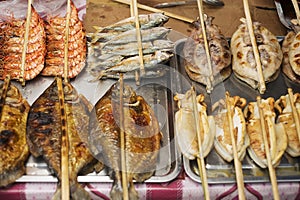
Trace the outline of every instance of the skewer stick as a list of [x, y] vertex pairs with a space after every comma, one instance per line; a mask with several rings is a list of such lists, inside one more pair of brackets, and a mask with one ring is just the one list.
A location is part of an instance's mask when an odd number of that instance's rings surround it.
[[67, 126], [67, 119], [65, 107], [63, 86], [62, 83], [62, 79], [61, 77], [57, 77], [57, 81], [58, 93], [59, 100], [61, 113], [61, 120], [62, 124], [61, 129], [61, 199], [68, 200], [70, 197], [69, 173], [69, 142]]
[[300, 15], [299, 6], [297, 0], [292, 0], [293, 6], [296, 14], [297, 20], [298, 25], [300, 25]]
[[[207, 178], [205, 165], [204, 156], [203, 158], [202, 142], [200, 132], [200, 128], [199, 119], [198, 117], [199, 111], [197, 106], [196, 93], [195, 89], [192, 85], [192, 99], [194, 115], [195, 123], [196, 127], [196, 131], [198, 142], [198, 148], [200, 156], [198, 158], [197, 156], [197, 161], [199, 172], [201, 179], [202, 187], [204, 192], [204, 196], [206, 200], [208, 200], [210, 199], [209, 195]], [[200, 114], [201, 116], [201, 113]]]
[[298, 113], [297, 108], [296, 109], [294, 102], [295, 104], [293, 92], [291, 88], [288, 88], [289, 99], [292, 110], [292, 114], [293, 114], [294, 121], [296, 128], [296, 130], [298, 135], [299, 143], [300, 141], [300, 124], [299, 117]]
[[[164, 13], [165, 15], [178, 20], [190, 23], [193, 23], [194, 21], [194, 20], [189, 18], [172, 13], [158, 9], [141, 4], [137, 4], [137, 7], [144, 10], [151, 12]], [[113, 1], [121, 3], [128, 5], [130, 5], [130, 4], [129, 0], [113, 0]]]
[[259, 92], [262, 94], [264, 94], [266, 87], [262, 69], [262, 66], [258, 49], [254, 32], [253, 27], [253, 25], [250, 12], [248, 0], [243, 0], [244, 8], [246, 19], [247, 26], [249, 33], [252, 46], [255, 60], [256, 64], [257, 74], [258, 72], [259, 88]]
[[32, 0], [28, 0], [28, 4], [27, 15], [25, 27], [24, 41], [23, 45], [21, 61], [21, 71], [20, 75], [19, 80], [23, 86], [25, 85], [25, 81], [24, 76], [25, 73], [26, 57], [28, 42], [30, 27], [31, 18], [32, 6]]
[[230, 97], [228, 92], [226, 92], [226, 101], [227, 113], [229, 124], [229, 128], [231, 139], [232, 146], [234, 158], [234, 164], [236, 173], [236, 177], [238, 190], [239, 199], [242, 200], [246, 199], [245, 197], [244, 188], [244, 184], [243, 173], [242, 169], [241, 162], [238, 157], [237, 149], [234, 134], [235, 128], [234, 130], [233, 124], [231, 108], [230, 101]]
[[208, 73], [209, 73], [207, 77], [207, 87], [206, 89], [208, 93], [212, 93], [211, 92], [213, 88], [212, 84], [213, 82], [213, 78], [212, 65], [211, 60], [210, 51], [207, 39], [206, 30], [205, 21], [204, 23], [204, 18], [203, 7], [202, 0], [197, 0], [200, 21], [204, 43], [206, 55], [208, 67]]
[[140, 74], [142, 77], [145, 73], [144, 63], [143, 58], [143, 54], [142, 37], [140, 27], [139, 17], [138, 12], [137, 4], [137, 0], [131, 0], [132, 4], [131, 3], [132, 7], [133, 13], [135, 17], [136, 36], [137, 37], [138, 49], [139, 56], [140, 68]]
[[272, 164], [272, 160], [271, 158], [269, 144], [267, 135], [266, 130], [265, 117], [263, 109], [261, 105], [261, 97], [258, 96], [257, 99], [257, 103], [259, 111], [260, 120], [261, 124], [261, 129], [263, 137], [264, 142], [264, 146], [266, 154], [268, 166], [269, 174], [272, 186], [273, 195], [275, 200], [279, 200], [280, 199], [278, 189], [277, 180], [275, 170]]
[[69, 39], [69, 28], [70, 24], [71, 8], [71, 1], [69, 0], [67, 2], [67, 8], [66, 19], [65, 30], [64, 47], [64, 71], [63, 69], [64, 75], [63, 74], [64, 80], [64, 82], [67, 83], [68, 81], [68, 70], [69, 72], [68, 65], [68, 55]]
[[123, 200], [127, 200], [129, 199], [128, 190], [128, 186], [126, 164], [125, 144], [124, 121], [123, 104], [124, 106], [123, 97], [123, 91], [124, 85], [123, 78], [123, 74], [120, 74], [120, 80], [119, 78], [120, 84], [120, 111], [119, 109], [120, 115], [120, 137], [121, 155], [121, 162], [122, 180], [123, 196]]

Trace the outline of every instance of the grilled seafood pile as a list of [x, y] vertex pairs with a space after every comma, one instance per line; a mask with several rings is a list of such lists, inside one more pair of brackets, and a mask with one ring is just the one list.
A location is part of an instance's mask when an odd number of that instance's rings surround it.
[[246, 128], [250, 139], [250, 145], [248, 149], [248, 152], [250, 156], [255, 162], [259, 167], [266, 168], [267, 166], [266, 151], [265, 153], [264, 143], [261, 126], [261, 117], [265, 118], [264, 119], [270, 152], [273, 167], [276, 167], [280, 163], [282, 155], [283, 155], [287, 147], [288, 140], [287, 139], [286, 132], [282, 123], [276, 123], [275, 120], [276, 116], [274, 106], [275, 101], [273, 97], [269, 97], [269, 98], [261, 100], [261, 104], [264, 116], [260, 116], [258, 108], [257, 102], [250, 102], [247, 106], [244, 111], [245, 118], [247, 122]]
[[[64, 55], [65, 41], [64, 43], [65, 34], [66, 18], [57, 16], [55, 17], [51, 17], [46, 20], [45, 25], [46, 34], [47, 50], [45, 62], [45, 66], [41, 74], [45, 76], [59, 76], [63, 75], [64, 63]], [[79, 20], [78, 15], [77, 9], [73, 3], [71, 3], [71, 9], [69, 29], [68, 54], [68, 78], [73, 78], [77, 76], [81, 72], [85, 65], [86, 57], [86, 40], [82, 22]]]
[[13, 84], [9, 84], [6, 92], [4, 88], [3, 89], [4, 84], [1, 84], [1, 101], [1, 117], [0, 126], [1, 130], [0, 137], [0, 155], [1, 159], [0, 166], [0, 187], [3, 187], [14, 182], [17, 179], [22, 176], [25, 172], [25, 163], [29, 155], [29, 149], [26, 140], [26, 125], [27, 117], [29, 110], [29, 105], [27, 101], [23, 98], [21, 93]]
[[[98, 27], [95, 33], [88, 34], [88, 38], [89, 52], [87, 60], [88, 62], [88, 72], [98, 79], [102, 79], [109, 78], [118, 79], [120, 73], [124, 73], [124, 78], [127, 79], [135, 78], [135, 71], [140, 68], [139, 54], [137, 40], [135, 25], [135, 19], [133, 16], [106, 27]], [[166, 38], [171, 29], [161, 26], [168, 21], [168, 17], [160, 13], [153, 13], [146, 15], [139, 15], [139, 20], [141, 28], [142, 48], [145, 72], [145, 77], [158, 77], [164, 74], [165, 67], [159, 65], [169, 60], [173, 55], [171, 52], [174, 46], [174, 43]]]
[[[221, 100], [214, 105], [214, 106], [218, 113], [214, 116], [216, 125], [216, 135], [214, 143], [215, 148], [217, 152], [222, 158], [228, 162], [231, 162], [233, 159], [233, 150], [231, 137], [229, 125], [229, 122], [225, 100]], [[243, 109], [246, 105], [246, 99], [236, 96], [230, 98], [230, 108], [232, 111], [232, 119], [237, 150], [238, 157], [241, 162], [246, 154], [246, 150], [250, 143], [249, 138], [246, 132], [246, 122], [243, 113]]]
[[28, 43], [26, 53], [26, 57], [24, 71], [22, 72], [21, 62], [23, 48], [25, 29], [26, 19], [19, 19], [11, 18], [10, 20], [6, 21], [0, 23], [0, 79], [4, 79], [8, 74], [11, 79], [20, 79], [29, 80], [34, 78], [41, 72], [44, 67], [45, 56], [46, 52], [46, 36], [44, 28], [44, 22], [32, 6], [32, 12], [30, 24], [30, 29], [28, 39]]
[[177, 139], [178, 146], [181, 152], [184, 156], [190, 160], [192, 160], [200, 156], [198, 145], [198, 141], [196, 125], [198, 123], [199, 124], [201, 141], [202, 141], [203, 157], [206, 157], [212, 148], [215, 135], [215, 122], [213, 116], [207, 116], [206, 109], [207, 106], [204, 102], [204, 95], [201, 94], [196, 97], [197, 101], [198, 113], [198, 121], [196, 124], [196, 120], [194, 116], [192, 95], [193, 89], [192, 89], [183, 94], [175, 94], [174, 100], [178, 102], [178, 106], [179, 110], [175, 113], [175, 131]]
[[[125, 150], [126, 166], [126, 171], [128, 179], [129, 195], [129, 199], [137, 199], [138, 195], [133, 184], [133, 179], [139, 182], [144, 181], [152, 176], [156, 168], [157, 159], [160, 148], [161, 137], [160, 128], [156, 117], [153, 111], [142, 96], [137, 95], [130, 86], [124, 84], [124, 89], [123, 93], [124, 103], [123, 109], [124, 119]], [[120, 126], [120, 95], [120, 89], [118, 81], [107, 92], [96, 104], [92, 111], [90, 121], [90, 130], [89, 141], [95, 154], [97, 154], [97, 158], [109, 168], [110, 177], [114, 180], [110, 194], [112, 199], [123, 199], [121, 179], [121, 171]]]
[[[287, 137], [288, 143], [288, 145], [286, 151], [289, 154], [294, 157], [300, 156], [300, 144], [296, 128], [296, 123], [292, 111], [291, 103], [289, 99], [289, 95], [284, 95], [286, 96], [281, 96], [275, 103], [275, 109], [276, 109], [278, 113], [277, 120], [278, 123], [282, 123], [285, 129]], [[297, 110], [299, 116], [300, 114], [300, 94], [296, 93], [295, 95], [294, 93], [294, 99], [292, 103], [294, 104]]]
[[[59, 180], [57, 190], [54, 196], [54, 199], [60, 199], [61, 193], [60, 187], [61, 177], [61, 142], [62, 126], [66, 128], [69, 141], [69, 169], [70, 193], [73, 199], [90, 199], [88, 193], [77, 183], [77, 174], [82, 170], [95, 163], [95, 159], [90, 152], [87, 144], [89, 117], [89, 107], [91, 107], [85, 99], [80, 95], [76, 91], [70, 83], [63, 83], [63, 88], [65, 105], [63, 110], [60, 106], [56, 79], [33, 104], [30, 109], [27, 124], [27, 139], [31, 154], [36, 157], [42, 156], [47, 163], [50, 169], [52, 169]], [[67, 121], [61, 120], [61, 116], [64, 111], [67, 117]]]
[[[231, 49], [233, 57], [232, 60], [232, 68], [235, 75], [240, 79], [255, 89], [258, 87], [258, 73], [256, 68], [256, 64], [253, 52], [253, 48], [251, 42], [245, 19], [241, 18], [242, 23], [234, 33], [231, 39]], [[265, 82], [270, 82], [276, 79], [280, 71], [280, 67], [282, 62], [283, 54], [279, 43], [276, 37], [267, 29], [258, 22], [254, 22], [253, 25], [254, 33], [255, 35], [261, 62], [263, 75]]]
[[185, 70], [189, 77], [193, 80], [202, 84], [207, 85], [211, 84], [215, 85], [223, 81], [230, 76], [231, 72], [231, 53], [228, 41], [226, 39], [217, 25], [213, 24], [212, 22], [214, 18], [210, 16], [205, 16], [205, 20], [207, 39], [208, 41], [212, 67], [213, 82], [211, 83], [208, 82], [209, 72], [210, 72], [208, 63], [206, 55], [205, 47], [201, 28], [199, 23], [195, 23], [196, 27], [192, 32], [190, 36], [187, 40], [184, 45], [183, 51], [184, 57], [184, 64]]

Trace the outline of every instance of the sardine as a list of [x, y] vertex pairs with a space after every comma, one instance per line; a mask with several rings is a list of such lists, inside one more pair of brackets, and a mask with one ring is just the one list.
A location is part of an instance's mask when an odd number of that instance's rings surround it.
[[[138, 199], [138, 195], [133, 184], [133, 179], [138, 182], [142, 182], [151, 177], [153, 174], [156, 168], [157, 159], [160, 147], [161, 135], [158, 121], [153, 111], [142, 96], [136, 94], [130, 86], [124, 85], [123, 99], [124, 103], [123, 109], [124, 119], [125, 150], [126, 164], [126, 171], [128, 179], [128, 185], [129, 199]], [[123, 191], [121, 182], [122, 176], [121, 178], [120, 129], [120, 92], [119, 83], [115, 83], [96, 104], [91, 113], [90, 124], [90, 129], [89, 142], [99, 151], [99, 159], [109, 168], [111, 177], [114, 181], [110, 194], [113, 200], [123, 199]]]

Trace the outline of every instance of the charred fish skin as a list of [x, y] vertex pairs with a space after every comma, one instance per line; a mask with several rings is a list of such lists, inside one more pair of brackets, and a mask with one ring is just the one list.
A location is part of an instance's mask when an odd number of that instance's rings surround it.
[[[133, 179], [139, 182], [141, 182], [149, 178], [154, 173], [158, 154], [160, 147], [161, 134], [158, 123], [153, 111], [143, 98], [135, 93], [131, 87], [125, 85], [124, 94], [124, 129], [125, 137], [126, 171], [128, 175], [130, 199], [137, 199], [138, 197], [133, 185]], [[114, 183], [110, 194], [111, 194], [112, 199], [122, 199], [121, 173], [120, 152], [120, 128], [119, 111], [120, 109], [119, 96], [118, 92], [119, 88], [118, 84], [114, 84], [107, 92], [96, 104], [91, 114], [90, 123], [90, 131], [89, 140], [97, 150], [99, 156], [102, 161], [110, 170], [111, 179], [114, 179]]]
[[[49, 168], [53, 170], [59, 181], [58, 187], [53, 199], [60, 199], [61, 165], [61, 129], [62, 125], [61, 116], [61, 111], [59, 103], [57, 84], [55, 80], [33, 104], [30, 109], [27, 124], [27, 139], [30, 149], [30, 151], [35, 157], [42, 156], [47, 163]], [[73, 199], [90, 199], [88, 193], [77, 183], [77, 174], [94, 159], [88, 148], [87, 142], [89, 115], [88, 107], [78, 94], [71, 84], [67, 83], [63, 83], [63, 87], [65, 98], [65, 112], [67, 116], [67, 130], [69, 141], [69, 166], [70, 172], [69, 176], [71, 192], [70, 193]]]
[[[0, 188], [8, 185], [12, 183], [17, 179], [22, 176], [25, 172], [25, 163], [29, 155], [29, 148], [26, 141], [26, 125], [27, 117], [29, 110], [30, 106], [26, 100], [22, 98], [20, 91], [14, 86], [10, 84], [9, 86], [4, 104], [1, 108], [2, 112], [1, 111], [0, 132], [0, 155], [1, 159], [0, 166]], [[3, 84], [1, 84], [0, 87], [3, 88]], [[3, 89], [1, 89], [1, 94], [3, 93]]]

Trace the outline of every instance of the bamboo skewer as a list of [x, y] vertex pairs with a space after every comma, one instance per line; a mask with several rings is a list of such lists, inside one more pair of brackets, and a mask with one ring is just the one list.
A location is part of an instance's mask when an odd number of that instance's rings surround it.
[[123, 91], [124, 85], [123, 78], [123, 74], [120, 74], [120, 80], [119, 78], [120, 84], [120, 115], [119, 113], [120, 119], [120, 139], [121, 157], [121, 162], [122, 180], [123, 196], [123, 200], [127, 200], [129, 199], [128, 190], [127, 171], [126, 168], [126, 161], [125, 146], [125, 142], [124, 121], [123, 104], [124, 106], [123, 97]]
[[235, 165], [236, 178], [238, 190], [239, 199], [242, 200], [246, 199], [245, 196], [244, 189], [245, 191], [244, 184], [243, 172], [242, 170], [241, 161], [239, 160], [237, 150], [236, 143], [234, 135], [234, 130], [231, 110], [230, 99], [229, 99], [230, 97], [228, 92], [226, 92], [226, 101], [227, 113], [229, 124], [229, 128], [231, 139], [232, 146], [234, 158], [234, 167]]
[[262, 94], [264, 94], [266, 87], [262, 69], [262, 66], [258, 49], [254, 32], [253, 27], [253, 25], [250, 12], [248, 0], [243, 0], [245, 14], [246, 18], [247, 26], [249, 33], [252, 46], [255, 59], [256, 63], [256, 67], [258, 75], [259, 85], [259, 92]]
[[206, 89], [208, 93], [212, 93], [211, 92], [213, 88], [212, 84], [213, 82], [213, 78], [212, 65], [211, 60], [210, 51], [207, 39], [206, 30], [206, 26], [204, 21], [204, 17], [203, 8], [202, 0], [197, 0], [198, 7], [199, 13], [200, 22], [202, 31], [202, 34], [204, 42], [205, 49], [207, 61], [208, 66], [208, 70], [209, 74], [207, 78], [207, 87]]
[[[197, 105], [196, 94], [195, 88], [192, 85], [192, 99], [194, 115], [195, 123], [196, 127], [196, 131], [198, 142], [198, 147], [200, 156], [197, 159], [197, 161], [199, 172], [201, 179], [202, 187], [204, 192], [204, 196], [206, 200], [208, 200], [210, 199], [209, 194], [207, 178], [205, 165], [204, 156], [203, 158], [202, 142], [200, 133], [199, 120], [198, 115], [199, 113]], [[201, 116], [201, 113], [200, 114]]]
[[[141, 4], [138, 3], [137, 6], [139, 8], [147, 11], [160, 13], [164, 13], [165, 15], [175, 19], [190, 23], [193, 23], [194, 21], [194, 20], [189, 18], [172, 13], [151, 7]], [[121, 3], [128, 5], [130, 5], [130, 4], [129, 0], [113, 0], [113, 1]]]
[[261, 105], [261, 97], [257, 97], [257, 103], [259, 111], [260, 120], [261, 124], [261, 129], [263, 137], [265, 150], [266, 154], [267, 161], [268, 165], [269, 174], [271, 182], [273, 194], [275, 200], [279, 200], [280, 199], [278, 189], [277, 180], [275, 170], [272, 164], [272, 160], [271, 158], [269, 144], [267, 135], [266, 130], [265, 118], [263, 109]]
[[30, 26], [31, 19], [32, 5], [32, 0], [28, 0], [27, 16], [26, 21], [25, 27], [24, 40], [22, 52], [21, 63], [21, 71], [20, 75], [19, 80], [23, 86], [25, 85], [25, 81], [24, 76], [25, 73], [26, 57], [28, 42]]
[[297, 0], [292, 0], [293, 6], [296, 14], [297, 20], [297, 24], [300, 25], [300, 15], [299, 6]]
[[71, 4], [70, 0], [68, 0], [67, 3], [67, 9], [66, 20], [65, 31], [64, 48], [64, 82], [68, 83], [68, 58], [69, 36], [69, 26], [70, 22], [71, 8]]
[[296, 107], [295, 106], [294, 101], [295, 103], [294, 98], [293, 92], [291, 88], [288, 88], [289, 99], [292, 110], [292, 112], [294, 120], [295, 126], [296, 126], [296, 130], [298, 137], [299, 143], [300, 141], [300, 124], [298, 112]]

